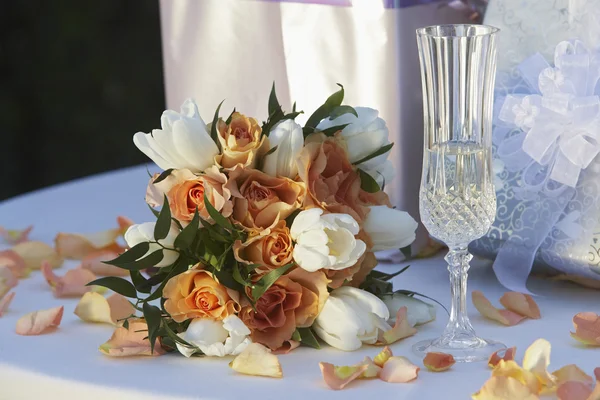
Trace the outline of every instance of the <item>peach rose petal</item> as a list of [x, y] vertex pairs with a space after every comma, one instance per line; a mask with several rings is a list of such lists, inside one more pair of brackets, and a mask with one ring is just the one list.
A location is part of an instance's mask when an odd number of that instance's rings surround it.
[[112, 250], [102, 250], [90, 254], [83, 259], [80, 267], [90, 271], [96, 275], [101, 276], [129, 276], [129, 272], [125, 269], [104, 263], [104, 261], [108, 261], [116, 258], [120, 254]]
[[505, 308], [518, 314], [524, 316], [534, 319], [538, 319], [541, 318], [541, 314], [538, 305], [530, 295], [520, 293], [516, 292], [507, 292], [500, 298], [500, 302]]
[[555, 377], [557, 385], [561, 385], [562, 384], [570, 381], [581, 382], [588, 385], [588, 386], [592, 387], [594, 380], [591, 376], [588, 375], [575, 364], [571, 364], [563, 367], [558, 370], [553, 372], [552, 375]]
[[508, 326], [512, 326], [522, 321], [525, 317], [508, 310], [501, 310], [494, 307], [488, 299], [479, 291], [472, 291], [472, 301], [475, 307], [480, 313], [483, 316], [487, 318], [501, 323]]
[[0, 317], [2, 317], [7, 310], [15, 296], [15, 292], [11, 292], [0, 298]]
[[514, 361], [507, 361], [501, 360], [494, 370], [492, 372], [492, 376], [497, 377], [510, 377], [515, 379], [528, 388], [531, 393], [538, 394], [542, 391], [542, 384], [534, 373], [520, 366]]
[[278, 355], [287, 354], [299, 347], [301, 344], [300, 342], [293, 340], [289, 340], [285, 342], [284, 343], [281, 347], [274, 351], [272, 351], [272, 354]]
[[124, 235], [127, 230], [130, 226], [134, 225], [134, 221], [127, 217], [123, 216], [118, 216], [117, 218], [117, 222], [119, 229], [121, 235]]
[[427, 353], [423, 361], [424, 366], [429, 370], [433, 372], [440, 372], [445, 371], [451, 368], [455, 363], [454, 357], [450, 354], [443, 353], [437, 352], [431, 352]]
[[76, 315], [85, 322], [104, 323], [115, 325], [120, 325], [122, 320], [132, 315], [135, 310], [134, 308], [125, 297], [119, 294], [114, 294], [107, 299], [100, 294], [92, 292], [86, 292], [83, 296], [76, 307], [74, 313]]
[[50, 286], [56, 298], [71, 297], [79, 297], [90, 291], [94, 290], [95, 287], [85, 286], [90, 282], [96, 279], [96, 276], [88, 270], [77, 268], [67, 271], [65, 275], [62, 277], [57, 276], [52, 270], [50, 265], [46, 260], [42, 264], [42, 272], [47, 282]]
[[472, 400], [539, 400], [538, 396], [534, 393], [525, 385], [515, 378], [508, 376], [492, 376], [484, 385], [481, 390], [472, 396]]
[[392, 356], [385, 363], [380, 374], [380, 379], [389, 383], [404, 383], [409, 382], [417, 378], [420, 368], [412, 363], [405, 357]]
[[26, 241], [28, 242], [23, 242], [16, 245], [11, 249], [13, 251], [23, 259], [26, 269], [40, 269], [43, 261], [47, 261], [52, 268], [59, 268], [63, 263], [63, 258], [51, 247], [45, 243], [37, 241]]
[[336, 366], [332, 364], [324, 362], [320, 362], [319, 364], [323, 378], [328, 387], [334, 390], [341, 390], [353, 381], [361, 377], [368, 369], [368, 365], [346, 366]]
[[390, 347], [386, 346], [379, 354], [374, 357], [374, 362], [376, 366], [382, 367], [389, 358], [393, 356], [393, 355], [392, 351]]
[[357, 366], [367, 366], [367, 368], [360, 377], [362, 379], [370, 379], [378, 377], [381, 372], [382, 368], [380, 366], [376, 365], [374, 361], [369, 357], [367, 356], [362, 362], [356, 365]]
[[151, 350], [150, 342], [148, 339], [148, 327], [146, 322], [141, 319], [134, 319], [129, 321], [129, 325], [127, 329], [123, 327], [116, 328], [110, 339], [99, 347], [99, 351], [107, 356], [118, 357], [143, 356], [159, 356], [167, 353], [161, 346], [157, 338], [153, 353]]
[[82, 260], [87, 256], [101, 250], [112, 250], [118, 252], [123, 252], [123, 248], [116, 241], [121, 235], [121, 229], [112, 229], [105, 231], [86, 235], [82, 234], [64, 233], [59, 233], [55, 238], [55, 246], [59, 254], [64, 258]]
[[12, 250], [8, 250], [0, 251], [0, 266], [4, 266], [8, 268], [12, 271], [14, 276], [18, 278], [23, 278], [29, 276], [30, 270], [26, 267], [25, 260], [21, 256]]
[[283, 377], [282, 369], [277, 356], [271, 353], [271, 351], [266, 347], [258, 343], [252, 343], [245, 348], [229, 365], [236, 372], [248, 375], [281, 378]]
[[571, 332], [571, 336], [582, 343], [589, 346], [600, 346], [600, 316], [592, 312], [584, 312], [574, 315], [573, 322], [575, 328], [575, 332]]
[[408, 307], [404, 306], [397, 310], [396, 321], [394, 327], [387, 331], [382, 334], [378, 340], [377, 344], [383, 344], [388, 345], [396, 342], [400, 340], [411, 336], [417, 333], [417, 329], [416, 329], [409, 324], [407, 317], [407, 308]]
[[525, 352], [522, 364], [523, 368], [533, 373], [537, 378], [546, 388], [552, 388], [555, 384], [555, 379], [553, 375], [549, 373], [547, 369], [550, 363], [551, 344], [546, 339], [538, 339], [532, 343]]
[[580, 381], [568, 381], [561, 384], [556, 391], [556, 395], [558, 400], [595, 400], [591, 397], [592, 393], [592, 387]]
[[58, 327], [62, 319], [64, 308], [65, 307], [62, 306], [49, 309], [31, 312], [21, 317], [16, 324], [16, 332], [17, 334], [26, 336], [43, 334], [52, 328]]
[[0, 265], [0, 299], [5, 295], [13, 288], [18, 285], [18, 279], [14, 274], [12, 270], [5, 266]]
[[493, 368], [499, 364], [500, 360], [510, 361], [515, 359], [516, 351], [516, 347], [510, 347], [512, 348], [502, 349], [495, 352], [491, 355], [488, 361], [488, 366]]
[[29, 235], [33, 228], [32, 224], [31, 226], [21, 230], [8, 230], [0, 226], [0, 235], [6, 243], [13, 245], [24, 242], [29, 240]]

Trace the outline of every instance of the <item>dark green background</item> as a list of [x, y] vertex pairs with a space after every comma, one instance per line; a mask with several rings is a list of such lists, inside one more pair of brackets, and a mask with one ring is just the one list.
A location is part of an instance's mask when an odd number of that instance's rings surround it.
[[136, 131], [147, 131], [160, 126], [160, 115], [164, 107], [159, 11], [158, 0], [105, 0], [83, 1], [1, 0], [0, 5], [0, 163], [1, 178], [0, 199], [64, 181], [96, 173], [145, 162], [146, 158], [133, 146], [132, 137]]

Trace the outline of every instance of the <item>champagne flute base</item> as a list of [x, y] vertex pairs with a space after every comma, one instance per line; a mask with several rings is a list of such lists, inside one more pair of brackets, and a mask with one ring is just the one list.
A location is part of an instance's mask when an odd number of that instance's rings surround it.
[[507, 348], [502, 343], [477, 337], [471, 337], [463, 339], [449, 339], [443, 337], [435, 339], [420, 341], [412, 347], [414, 353], [423, 359], [428, 352], [439, 352], [453, 355], [456, 362], [468, 362], [487, 361], [494, 352]]

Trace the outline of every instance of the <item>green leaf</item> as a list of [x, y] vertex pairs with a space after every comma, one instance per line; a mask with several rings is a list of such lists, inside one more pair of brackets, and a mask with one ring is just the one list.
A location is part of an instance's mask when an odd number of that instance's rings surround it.
[[251, 282], [247, 280], [247, 278], [242, 277], [239, 266], [240, 265], [236, 262], [234, 265], [232, 275], [234, 280], [244, 286], [250, 286]]
[[398, 290], [393, 293], [398, 293], [407, 295], [412, 296], [416, 295], [430, 300], [436, 303], [442, 307], [446, 312], [446, 313], [450, 314], [448, 309], [441, 303], [437, 300], [433, 298], [423, 294], [416, 292], [408, 290]]
[[164, 202], [157, 220], [154, 230], [154, 237], [156, 241], [161, 240], [167, 237], [169, 232], [171, 228], [171, 214], [167, 196], [164, 194]]
[[228, 230], [233, 230], [235, 229], [228, 219], [223, 216], [220, 212], [216, 210], [210, 202], [205, 192], [204, 197], [204, 201], [205, 207], [210, 216], [215, 222], [218, 225]]
[[153, 352], [155, 343], [161, 324], [162, 318], [162, 314], [159, 308], [148, 303], [144, 303], [142, 308], [143, 310], [144, 317], [148, 326], [148, 338], [150, 342], [151, 348], [151, 352]]
[[329, 117], [332, 120], [346, 114], [352, 114], [358, 118], [358, 114], [356, 110], [352, 107], [347, 105], [343, 105], [336, 107], [330, 112]]
[[218, 106], [215, 112], [212, 123], [211, 127], [211, 131], [210, 133], [211, 137], [217, 146], [220, 152], [221, 150], [221, 146], [220, 142], [218, 138], [217, 124], [218, 124], [220, 108], [225, 100], [223, 100]]
[[254, 299], [255, 303], [274, 283], [294, 265], [294, 263], [289, 263], [270, 272], [265, 275], [257, 282], [252, 286], [252, 298]]
[[192, 221], [179, 233], [174, 242], [175, 248], [182, 250], [186, 250], [190, 248], [193, 243], [199, 228], [199, 218], [198, 208], [196, 208]]
[[239, 292], [245, 292], [244, 286], [235, 280], [232, 273], [229, 271], [222, 270], [218, 270], [214, 269], [213, 273], [221, 284], [229, 288]]
[[321, 347], [318, 340], [311, 329], [309, 328], [297, 328], [297, 332], [298, 332], [301, 338], [300, 341], [302, 345], [318, 349]]
[[114, 291], [126, 297], [133, 298], [137, 298], [137, 292], [134, 286], [128, 281], [118, 277], [110, 276], [97, 279], [86, 284], [86, 286], [91, 286], [93, 285], [105, 287]]
[[391, 150], [394, 145], [394, 143], [390, 143], [388, 144], [383, 146], [371, 154], [361, 159], [354, 163], [354, 165], [358, 165], [365, 162], [370, 160], [376, 157], [386, 153]]
[[183, 339], [172, 330], [164, 320], [163, 319], [162, 327], [164, 331], [169, 338], [175, 342], [187, 347], [197, 350], [197, 352], [201, 352], [199, 348], [198, 347], [191, 344]]
[[292, 335], [292, 340], [299, 342], [301, 342], [301, 336], [297, 328]]
[[[273, 82], [272, 88], [269, 96], [268, 105], [268, 110], [269, 116], [276, 116], [279, 114], [283, 115], [282, 108], [278, 100], [276, 93], [275, 87], [275, 83]], [[269, 133], [270, 132], [266, 132], [265, 133], [268, 137]]]
[[407, 246], [399, 249], [400, 251], [404, 256], [406, 260], [410, 259], [412, 256], [412, 249], [410, 245]]
[[333, 94], [326, 100], [324, 104], [319, 107], [309, 118], [305, 126], [315, 128], [323, 119], [327, 118], [330, 114], [336, 107], [340, 106], [343, 100], [344, 96], [344, 89], [342, 85], [338, 83], [341, 89]]
[[361, 189], [369, 193], [375, 193], [379, 191], [380, 191], [380, 187], [376, 181], [372, 176], [365, 172], [361, 169], [357, 169], [358, 172], [360, 177], [361, 183]]
[[113, 260], [105, 261], [103, 263], [120, 267], [124, 264], [130, 263], [135, 261], [146, 254], [149, 250], [150, 242], [141, 242], [128, 250]]
[[341, 125], [333, 126], [329, 128], [325, 129], [321, 131], [322, 133], [329, 137], [334, 136], [337, 132], [342, 130], [347, 126], [350, 124], [343, 124]]
[[157, 264], [163, 259], [163, 251], [164, 250], [160, 249], [153, 252], [149, 255], [136, 261], [120, 265], [120, 268], [131, 270], [140, 270], [155, 266]]
[[168, 274], [161, 282], [158, 288], [151, 294], [146, 298], [141, 301], [145, 302], [149, 302], [157, 299], [162, 297], [162, 292], [166, 284], [171, 278], [180, 274], [188, 269], [189, 263], [188, 259], [182, 256], [180, 256], [171, 269]]
[[124, 320], [122, 325], [123, 327], [124, 328], [128, 330], [129, 328], [129, 322], [128, 318]]
[[153, 208], [148, 203], [147, 205], [148, 207], [152, 213], [157, 219], [159, 215], [159, 211], [158, 211]]
[[298, 214], [302, 211], [300, 210], [296, 210], [293, 212], [285, 219], [286, 225], [288, 228], [292, 226], [293, 222]]
[[153, 182], [153, 184], [156, 184], [161, 182], [165, 179], [171, 174], [174, 169], [175, 168], [169, 168], [161, 173]]
[[236, 110], [235, 106], [231, 113], [227, 119], [225, 123], [228, 125], [231, 123], [233, 115], [236, 111]]
[[263, 158], [273, 153], [277, 150], [278, 146], [277, 144], [276, 146], [272, 147], [268, 152], [263, 155]]
[[131, 280], [135, 288], [138, 292], [145, 293], [147, 294], [151, 292], [152, 286], [148, 281], [139, 271], [131, 270], [130, 269], [130, 274]]

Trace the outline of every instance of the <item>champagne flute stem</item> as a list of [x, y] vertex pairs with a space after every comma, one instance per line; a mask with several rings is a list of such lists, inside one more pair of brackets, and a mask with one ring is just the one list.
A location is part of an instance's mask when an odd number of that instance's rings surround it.
[[469, 320], [467, 312], [467, 283], [468, 271], [470, 267], [469, 262], [473, 256], [468, 252], [466, 244], [463, 246], [451, 247], [449, 252], [445, 258], [448, 263], [448, 268], [450, 276], [452, 301], [450, 318], [443, 335], [446, 340], [463, 340], [471, 337], [475, 337], [475, 332]]

